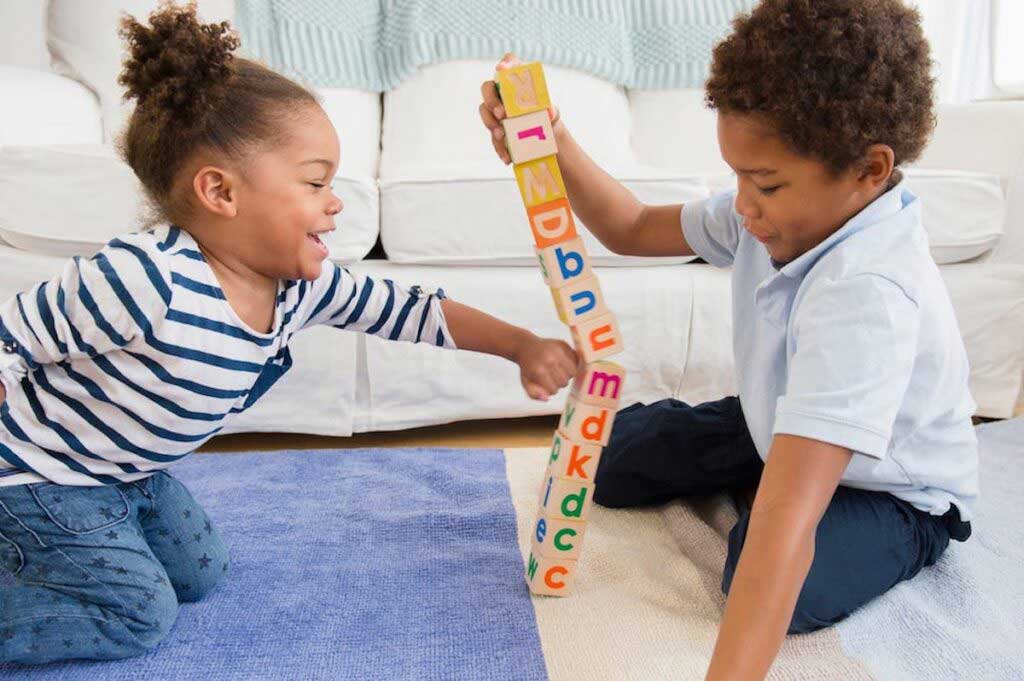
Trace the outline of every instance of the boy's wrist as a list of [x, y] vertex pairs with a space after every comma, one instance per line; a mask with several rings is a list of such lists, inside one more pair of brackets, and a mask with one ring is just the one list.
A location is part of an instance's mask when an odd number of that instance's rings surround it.
[[537, 337], [533, 333], [521, 327], [517, 329], [517, 333], [513, 335], [505, 358], [519, 365], [530, 347]]

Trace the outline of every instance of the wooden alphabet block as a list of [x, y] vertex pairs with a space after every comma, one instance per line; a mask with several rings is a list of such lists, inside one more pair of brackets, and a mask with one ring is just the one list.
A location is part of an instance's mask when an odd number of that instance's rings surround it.
[[552, 518], [571, 520], [585, 523], [591, 507], [594, 485], [577, 480], [560, 478], [549, 474], [543, 482], [539, 499], [540, 511]]
[[567, 439], [580, 443], [603, 446], [607, 444], [615, 417], [615, 410], [595, 405], [587, 404], [570, 395], [559, 423], [559, 429]]
[[532, 550], [535, 556], [565, 560], [578, 560], [584, 537], [587, 523], [554, 518], [551, 518], [540, 512], [535, 520], [533, 534], [531, 540]]
[[496, 71], [495, 78], [499, 94], [507, 116], [512, 117], [547, 109], [551, 105], [542, 65], [538, 62], [533, 62]]
[[569, 327], [578, 354], [583, 358], [584, 363], [592, 363], [620, 352], [623, 348], [622, 338], [616, 318], [611, 313], [582, 322], [578, 325]]
[[567, 195], [560, 169], [555, 156], [549, 156], [537, 160], [519, 164], [514, 166], [514, 171], [525, 207], [531, 207], [563, 198]]
[[604, 315], [608, 313], [597, 278], [593, 276], [578, 280], [558, 289], [552, 289], [556, 300], [556, 308], [560, 310], [560, 317], [565, 325], [576, 326], [590, 319]]
[[546, 477], [552, 476], [589, 483], [593, 484], [602, 449], [599, 445], [576, 442], [570, 439], [560, 431], [556, 431], [553, 441], [548, 463]]
[[613, 362], [607, 361], [600, 361], [582, 365], [571, 387], [571, 394], [584, 403], [602, 406], [617, 410], [626, 373], [623, 367]]
[[575, 582], [575, 577], [577, 570], [577, 561], [558, 558], [546, 558], [542, 556], [537, 556], [531, 551], [528, 557], [526, 571], [526, 579], [531, 592], [538, 595], [559, 596], [566, 596], [571, 592]]
[[581, 239], [576, 238], [547, 247], [535, 249], [540, 264], [542, 275], [546, 284], [553, 289], [558, 289], [574, 281], [591, 276], [590, 258], [585, 249]]
[[528, 216], [535, 243], [538, 248], [545, 248], [577, 238], [574, 220], [568, 200], [563, 198], [547, 203], [538, 205], [527, 209]]
[[558, 297], [556, 289], [551, 289], [551, 293], [556, 313], [560, 321], [564, 324], [569, 325], [569, 317], [561, 299]]
[[546, 110], [502, 120], [507, 148], [514, 164], [521, 164], [543, 157], [556, 155], [557, 147], [547, 111]]

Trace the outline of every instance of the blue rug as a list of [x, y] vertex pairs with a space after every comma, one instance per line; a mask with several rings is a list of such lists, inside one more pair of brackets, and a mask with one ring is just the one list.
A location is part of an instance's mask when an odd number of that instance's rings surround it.
[[173, 469], [215, 521], [230, 548], [232, 565], [225, 582], [203, 602], [182, 606], [172, 632], [156, 650], [143, 657], [117, 662], [75, 662], [0, 671], [3, 678], [106, 681], [113, 680], [353, 679], [547, 679], [531, 598], [525, 585], [503, 455], [500, 450], [371, 450], [303, 451], [192, 456]]

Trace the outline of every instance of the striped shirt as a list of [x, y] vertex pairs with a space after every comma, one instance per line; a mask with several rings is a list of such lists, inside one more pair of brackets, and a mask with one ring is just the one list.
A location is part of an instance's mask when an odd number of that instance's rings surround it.
[[300, 330], [320, 323], [397, 340], [454, 348], [439, 303], [444, 294], [429, 295], [352, 273], [328, 260], [316, 281], [279, 281], [272, 332], [262, 334], [250, 328], [235, 314], [196, 243], [185, 230], [166, 225], [150, 233], [136, 233], [112, 241], [92, 259], [71, 259], [60, 275], [0, 305], [0, 378], [8, 394], [0, 409], [0, 486], [49, 481], [69, 485], [90, 486], [138, 480], [190, 454], [223, 428], [229, 418], [251, 407], [292, 365], [288, 342]]

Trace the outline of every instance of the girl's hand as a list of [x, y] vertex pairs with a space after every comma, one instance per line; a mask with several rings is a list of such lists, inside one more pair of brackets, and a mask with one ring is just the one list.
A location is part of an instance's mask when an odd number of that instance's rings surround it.
[[521, 382], [526, 392], [532, 399], [546, 401], [560, 389], [568, 384], [576, 376], [578, 359], [574, 349], [563, 341], [532, 336], [521, 345], [515, 359], [521, 370]]
[[[488, 80], [481, 84], [482, 102], [479, 108], [481, 120], [490, 133], [491, 141], [497, 155], [506, 165], [511, 163], [511, 158], [505, 144], [504, 138], [505, 134], [501, 122], [506, 116], [494, 81]], [[507, 53], [497, 65], [495, 70], [501, 70], [522, 64], [513, 53]], [[549, 107], [548, 112], [553, 128], [559, 121], [559, 113], [557, 107]]]
[[0, 406], [4, 403], [6, 398], [6, 394], [5, 389], [3, 383], [0, 383]]

